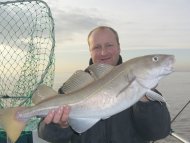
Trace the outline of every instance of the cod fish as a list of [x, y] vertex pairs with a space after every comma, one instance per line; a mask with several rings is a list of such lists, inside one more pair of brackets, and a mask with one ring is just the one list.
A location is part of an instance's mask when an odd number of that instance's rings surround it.
[[43, 116], [47, 115], [48, 111], [54, 109], [58, 108], [60, 106], [69, 105], [71, 109], [69, 116], [69, 124], [73, 130], [79, 133], [84, 132], [90, 128], [100, 120], [109, 118], [109, 117], [118, 113], [132, 106], [138, 101], [145, 95], [151, 100], [155, 100], [161, 102], [165, 102], [164, 98], [160, 95], [156, 93], [151, 90], [152, 88], [156, 87], [160, 79], [168, 75], [174, 71], [173, 65], [175, 60], [173, 55], [156, 54], [152, 55], [147, 55], [134, 58], [127, 61], [117, 66], [113, 66], [105, 64], [94, 64], [89, 66], [86, 70], [87, 72], [80, 70], [76, 71], [63, 85], [62, 89], [65, 94], [63, 95], [59, 94], [51, 88], [44, 85], [40, 85], [35, 91], [33, 95], [33, 100], [34, 106], [18, 108], [18, 107], [2, 109], [0, 112], [0, 123], [1, 125], [7, 133], [12, 142], [16, 142], [21, 132], [24, 128], [27, 122], [31, 117], [38, 116]]

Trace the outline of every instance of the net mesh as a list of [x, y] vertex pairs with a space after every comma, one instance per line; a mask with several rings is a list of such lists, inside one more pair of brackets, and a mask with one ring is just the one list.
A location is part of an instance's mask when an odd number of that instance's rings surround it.
[[[0, 108], [12, 107], [19, 106], [31, 106], [31, 98], [33, 93], [39, 84], [45, 84], [49, 86], [53, 86], [54, 72], [55, 64], [54, 47], [55, 43], [54, 32], [54, 24], [50, 9], [46, 3], [40, 0], [26, 0], [22, 1], [14, 1], [0, 2]], [[31, 125], [29, 128], [32, 129]]]

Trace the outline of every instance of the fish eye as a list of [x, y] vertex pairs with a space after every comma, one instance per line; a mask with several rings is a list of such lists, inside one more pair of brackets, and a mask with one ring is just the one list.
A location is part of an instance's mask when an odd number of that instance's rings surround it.
[[158, 56], [154, 56], [153, 58], [152, 56], [152, 61], [155, 62], [157, 62], [159, 60]]

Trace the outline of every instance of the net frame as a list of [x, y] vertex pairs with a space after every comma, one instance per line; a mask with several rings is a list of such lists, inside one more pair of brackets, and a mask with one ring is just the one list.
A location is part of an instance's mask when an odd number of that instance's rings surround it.
[[[31, 106], [32, 102], [31, 100], [33, 93], [37, 87], [41, 84], [45, 84], [52, 87], [54, 78], [55, 66], [55, 56], [54, 52], [55, 46], [54, 20], [52, 16], [51, 11], [47, 3], [41, 0], [18, 0], [12, 1], [0, 2], [0, 68], [0, 108], [3, 108], [19, 106]], [[34, 129], [36, 125], [36, 119], [32, 119], [29, 123], [29, 127], [24, 130], [30, 130]], [[35, 125], [31, 125], [34, 123]]]

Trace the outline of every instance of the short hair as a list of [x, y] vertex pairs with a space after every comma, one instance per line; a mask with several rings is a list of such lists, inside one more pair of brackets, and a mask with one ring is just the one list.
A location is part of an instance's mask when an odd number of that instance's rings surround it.
[[88, 35], [87, 42], [88, 40], [88, 46], [90, 44], [89, 41], [89, 39], [93, 32], [97, 30], [101, 30], [108, 29], [113, 32], [116, 38], [116, 40], [118, 44], [119, 45], [120, 45], [119, 38], [117, 31], [110, 27], [106, 26], [99, 26], [95, 28], [91, 31], [90, 32]]

